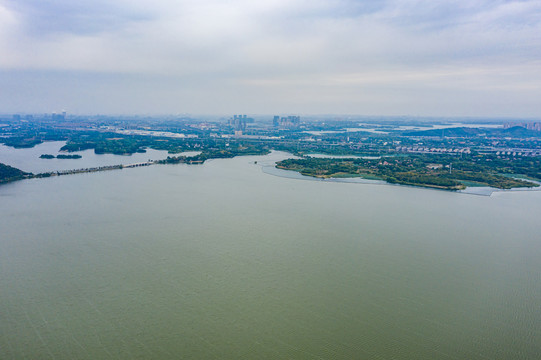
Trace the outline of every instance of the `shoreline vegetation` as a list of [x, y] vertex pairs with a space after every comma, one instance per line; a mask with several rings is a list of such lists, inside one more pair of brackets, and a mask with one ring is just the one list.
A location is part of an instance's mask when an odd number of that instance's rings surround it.
[[156, 161], [157, 164], [177, 164], [181, 163], [192, 164], [203, 164], [206, 160], [213, 159], [219, 159], [232, 158], [237, 156], [260, 155], [267, 155], [270, 151], [266, 148], [257, 147], [253, 146], [243, 147], [241, 146], [236, 149], [222, 150], [216, 150], [204, 151], [199, 154], [192, 156], [177, 156], [173, 157], [169, 156], [165, 159]]
[[[226, 121], [204, 122], [189, 118], [163, 120], [151, 118], [126, 119], [106, 116], [93, 118], [74, 117], [69, 120], [59, 121], [42, 117], [38, 119], [4, 119], [0, 131], [0, 143], [15, 148], [29, 148], [46, 141], [65, 141], [59, 155], [41, 154], [40, 159], [78, 159], [82, 157], [74, 152], [92, 149], [95, 154], [128, 155], [145, 152], [149, 149], [166, 151], [171, 155], [164, 159], [135, 164], [76, 169], [38, 174], [32, 174], [4, 165], [0, 174], [0, 183], [25, 179], [118, 169], [159, 164], [203, 164], [206, 160], [249, 155], [265, 155], [272, 150], [287, 152], [292, 156], [277, 163], [275, 167], [318, 178], [340, 178], [357, 177], [382, 180], [392, 184], [410, 185], [455, 191], [468, 187], [483, 186], [504, 189], [540, 187], [541, 178], [541, 130], [533, 130], [541, 126], [541, 122], [526, 124], [507, 123], [498, 127], [488, 127], [475, 123], [480, 128], [464, 126], [447, 128], [435, 127], [449, 125], [446, 119], [429, 119], [423, 122], [418, 119], [336, 119], [327, 122], [319, 118], [288, 123], [261, 121], [239, 122], [237, 115]], [[185, 152], [198, 152], [191, 156]]]
[[[423, 155], [404, 157], [390, 157], [378, 159], [348, 158], [318, 158], [306, 157], [299, 159], [288, 159], [280, 161], [276, 164], [277, 168], [285, 170], [296, 171], [303, 175], [319, 178], [334, 178], [357, 177], [372, 179], [380, 179], [392, 184], [396, 184], [425, 187], [446, 190], [464, 190], [468, 185], [487, 186], [500, 189], [527, 188], [539, 187], [538, 183], [523, 178], [519, 179], [520, 174], [515, 174], [506, 166], [499, 167], [489, 166], [474, 158], [463, 159], [448, 157], [438, 157]], [[484, 159], [485, 163], [494, 159]], [[539, 177], [531, 180], [541, 180]]]
[[[268, 149], [257, 148], [253, 147], [240, 147], [234, 150], [204, 151], [199, 154], [192, 156], [181, 156], [171, 157], [169, 156], [165, 159], [125, 165], [113, 165], [97, 167], [55, 171], [35, 174], [29, 172], [25, 172], [19, 169], [0, 163], [0, 184], [26, 179], [39, 178], [87, 173], [103, 171], [118, 170], [128, 168], [147, 166], [159, 164], [178, 164], [182, 163], [191, 165], [202, 164], [207, 160], [214, 159], [219, 159], [232, 158], [237, 156], [256, 155], [265, 155], [269, 153]], [[65, 159], [78, 159], [81, 155], [72, 155], [73, 157], [66, 155]], [[44, 154], [39, 158], [51, 159], [52, 155]], [[61, 154], [56, 157], [60, 158]]]
[[[298, 172], [303, 175], [318, 178], [344, 178], [359, 177], [367, 179], [379, 179], [391, 184], [415, 186], [451, 191], [462, 190], [469, 186], [487, 186], [499, 189], [528, 188], [539, 187], [538, 182], [541, 178], [514, 173], [505, 163], [495, 168], [492, 159], [483, 159], [485, 163], [490, 163], [491, 168], [478, 159], [471, 158], [461, 159], [454, 157], [419, 155], [404, 157], [359, 158], [319, 158], [307, 156], [299, 159], [286, 159], [276, 163], [276, 168]], [[36, 174], [31, 173], [0, 163], [0, 184], [26, 179], [68, 175], [153, 165], [160, 164], [186, 164], [193, 165], [202, 164], [207, 160], [232, 158], [237, 156], [258, 155], [267, 155], [270, 149], [251, 146], [228, 150], [217, 150], [205, 151], [193, 156], [169, 156], [165, 159], [126, 165], [116, 165], [49, 172]], [[53, 155], [44, 154], [39, 158], [49, 158]], [[79, 158], [66, 155], [70, 158]]]
[[31, 173], [25, 172], [21, 170], [2, 163], [0, 163], [0, 184], [16, 181], [28, 178], [30, 178], [34, 175]]

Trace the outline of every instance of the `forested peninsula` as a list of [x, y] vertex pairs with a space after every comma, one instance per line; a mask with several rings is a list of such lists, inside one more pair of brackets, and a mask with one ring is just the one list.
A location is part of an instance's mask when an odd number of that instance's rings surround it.
[[[383, 180], [390, 183], [427, 187], [449, 190], [460, 190], [470, 186], [488, 186], [500, 189], [536, 187], [540, 185], [535, 181], [541, 181], [541, 162], [539, 158], [528, 158], [511, 163], [488, 156], [470, 156], [463, 158], [452, 156], [422, 154], [409, 156], [383, 157], [377, 159], [357, 158], [319, 158], [307, 157], [299, 159], [286, 159], [277, 163], [277, 168], [296, 171], [303, 175], [321, 178], [358, 177]], [[518, 178], [519, 174], [522, 176], [527, 175], [526, 179]]]
[[0, 164], [0, 183], [5, 183], [13, 181], [19, 180], [30, 177], [34, 174], [28, 173], [23, 171], [5, 164], [1, 163]]

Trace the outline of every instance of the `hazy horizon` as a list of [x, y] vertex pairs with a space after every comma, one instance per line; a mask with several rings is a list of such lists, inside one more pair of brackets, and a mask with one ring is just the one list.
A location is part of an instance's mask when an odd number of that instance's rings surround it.
[[[265, 113], [244, 113], [240, 111], [228, 113], [218, 113], [214, 114], [208, 113], [119, 113], [66, 113], [65, 121], [76, 120], [80, 118], [116, 118], [124, 120], [139, 120], [144, 119], [153, 120], [178, 120], [182, 118], [186, 118], [186, 120], [203, 121], [227, 121], [234, 115], [242, 114], [253, 118], [257, 121], [267, 120], [271, 121], [274, 115], [283, 116], [296, 115], [301, 116], [301, 121], [350, 121], [385, 122], [402, 120], [406, 121], [431, 122], [451, 122], [453, 121], [466, 123], [515, 122], [521, 121], [530, 122], [537, 122], [541, 120], [541, 117], [495, 116], [445, 116], [385, 115], [347, 114], [301, 113], [287, 113], [283, 112]], [[27, 115], [35, 116], [35, 119], [51, 117], [54, 114], [60, 113], [60, 111], [46, 112], [38, 112], [17, 111], [13, 112], [0, 112], [0, 118], [10, 119], [13, 115], [18, 115], [23, 117]]]

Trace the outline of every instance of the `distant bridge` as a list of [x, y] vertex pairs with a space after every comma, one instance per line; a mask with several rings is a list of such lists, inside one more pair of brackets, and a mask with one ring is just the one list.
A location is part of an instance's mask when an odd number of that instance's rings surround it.
[[136, 167], [149, 166], [155, 164], [155, 162], [154, 161], [151, 161], [147, 162], [143, 162], [130, 164], [124, 165], [121, 166], [124, 168], [132, 168]]
[[[51, 172], [46, 174], [50, 176], [59, 176], [76, 174], [85, 173], [97, 172], [104, 171], [117, 170], [125, 168], [132, 168], [139, 167], [148, 166], [152, 165], [156, 163], [155, 161], [150, 161], [146, 162], [142, 162], [129, 164], [112, 165], [97, 167], [85, 168], [66, 170], [62, 170]], [[37, 174], [40, 175], [45, 175], [43, 174]]]

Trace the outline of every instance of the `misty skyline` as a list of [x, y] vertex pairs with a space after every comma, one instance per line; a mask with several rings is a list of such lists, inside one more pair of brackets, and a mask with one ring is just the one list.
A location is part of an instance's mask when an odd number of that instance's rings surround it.
[[329, 1], [324, 0], [256, 1], [177, 1], [119, 0], [112, 3], [102, 0], [86, 1], [54, 0], [0, 0], [0, 112], [50, 112], [64, 110], [74, 114], [89, 113], [159, 114], [170, 113], [218, 114], [231, 113], [274, 113], [447, 116], [541, 117], [541, 3], [537, 1], [493, 1], [483, 0], [458, 3], [449, 0]]

